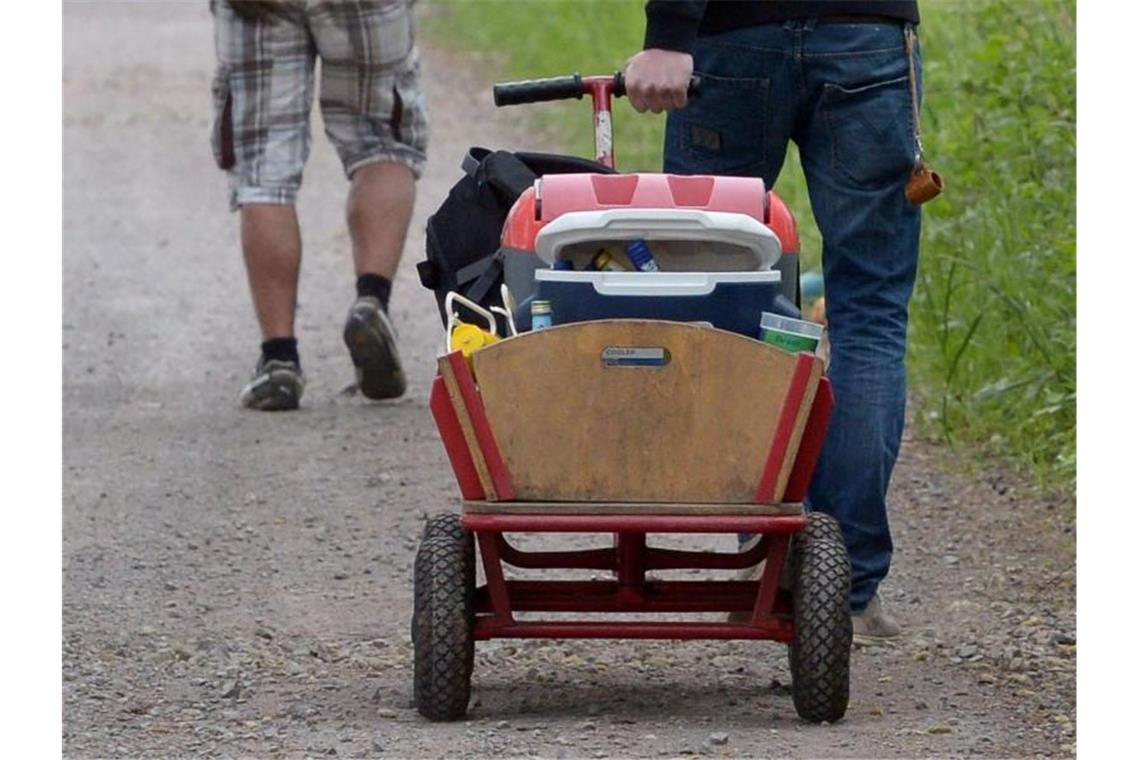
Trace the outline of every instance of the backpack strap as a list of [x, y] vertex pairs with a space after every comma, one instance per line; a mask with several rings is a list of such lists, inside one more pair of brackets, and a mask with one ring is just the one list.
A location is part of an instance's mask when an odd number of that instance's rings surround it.
[[501, 280], [504, 269], [502, 248], [494, 254], [483, 258], [457, 271], [457, 281], [460, 286], [474, 279], [475, 281], [464, 293], [466, 297], [477, 303], [481, 303], [495, 285]]
[[462, 170], [480, 185], [488, 184], [506, 199], [512, 202], [528, 188], [532, 185], [537, 176], [526, 164], [512, 153], [500, 150], [493, 152], [483, 147], [471, 147], [461, 162]]

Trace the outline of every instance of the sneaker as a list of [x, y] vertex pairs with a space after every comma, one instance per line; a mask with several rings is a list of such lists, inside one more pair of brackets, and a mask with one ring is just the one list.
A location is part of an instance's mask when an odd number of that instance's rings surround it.
[[856, 646], [887, 646], [896, 642], [901, 634], [901, 629], [897, 622], [884, 610], [877, 593], [862, 612], [852, 614], [853, 642]]
[[378, 299], [368, 296], [361, 296], [355, 301], [350, 310], [344, 329], [344, 339], [356, 370], [357, 383], [364, 396], [371, 399], [386, 399], [400, 397], [406, 390], [406, 381], [397, 352], [395, 331], [388, 316], [381, 307]]
[[305, 378], [296, 362], [276, 360], [265, 360], [263, 356], [259, 361], [250, 382], [242, 389], [240, 400], [245, 408], [267, 411], [293, 410], [297, 408], [305, 385]]

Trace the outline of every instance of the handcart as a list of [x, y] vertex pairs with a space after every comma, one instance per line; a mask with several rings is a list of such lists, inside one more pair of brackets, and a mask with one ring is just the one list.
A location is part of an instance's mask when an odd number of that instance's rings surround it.
[[[778, 199], [755, 178], [576, 173], [543, 177], [517, 201], [504, 232], [504, 244], [532, 250], [545, 264], [538, 285], [551, 288], [575, 285], [576, 271], [558, 280], [558, 262], [579, 263], [602, 241], [647, 239], [662, 252], [661, 278], [590, 273], [591, 294], [619, 293], [592, 319], [555, 320], [552, 328], [519, 332], [472, 352], [443, 351], [429, 402], [463, 498], [463, 512], [429, 517], [416, 558], [412, 635], [415, 652], [414, 698], [418, 711], [432, 720], [459, 720], [468, 708], [476, 641], [497, 638], [630, 639], [765, 639], [788, 644], [794, 706], [805, 720], [835, 722], [848, 705], [851, 626], [849, 609], [850, 565], [838, 524], [826, 514], [805, 511], [802, 504], [824, 437], [834, 399], [820, 359], [810, 352], [792, 353], [702, 319], [653, 318], [655, 304], [709, 285], [692, 267], [747, 254], [766, 267], [765, 278], [735, 273], [715, 285], [770, 282], [775, 256], [784, 253], [794, 224]], [[623, 94], [621, 76], [576, 76], [496, 85], [497, 105], [592, 96], [598, 162], [613, 166], [611, 98]], [[648, 537], [663, 534], [749, 534], [760, 537], [738, 552], [686, 551], [652, 546]], [[599, 547], [584, 550], [523, 551], [505, 537], [522, 533], [599, 534]], [[745, 570], [762, 564], [758, 580], [671, 580], [655, 577], [668, 569]], [[520, 569], [582, 570], [581, 580], [506, 579], [504, 564]], [[526, 309], [507, 299], [510, 324], [526, 322]], [[476, 586], [476, 557], [481, 561], [486, 582]], [[692, 619], [692, 613], [719, 613], [718, 621]], [[533, 613], [559, 614], [533, 620]]]

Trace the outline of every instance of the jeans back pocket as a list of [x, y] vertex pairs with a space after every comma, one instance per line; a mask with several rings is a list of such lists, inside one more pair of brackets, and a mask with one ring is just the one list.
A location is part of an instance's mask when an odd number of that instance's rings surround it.
[[831, 144], [832, 167], [856, 186], [871, 190], [905, 182], [914, 159], [916, 147], [912, 122], [908, 76], [904, 75], [857, 86], [848, 86], [829, 83], [824, 85], [823, 110]]

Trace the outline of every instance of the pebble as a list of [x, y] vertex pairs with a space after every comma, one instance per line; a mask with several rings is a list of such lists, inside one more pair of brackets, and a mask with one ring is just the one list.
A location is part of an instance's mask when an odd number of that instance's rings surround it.
[[221, 698], [234, 698], [238, 697], [241, 691], [241, 685], [237, 680], [231, 679], [223, 684]]
[[377, 710], [377, 715], [382, 718], [385, 718], [389, 719], [397, 717], [397, 713], [394, 709], [382, 707]]
[[724, 745], [728, 743], [729, 739], [729, 734], [722, 732], [716, 732], [709, 735], [709, 742], [714, 745]]

